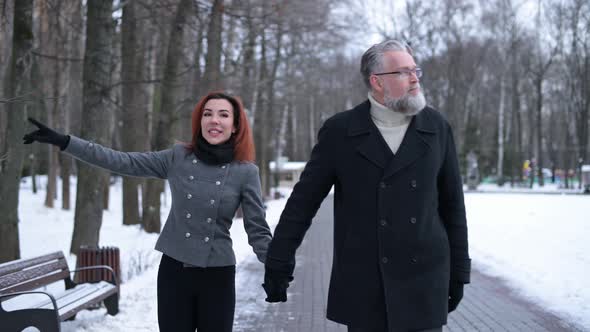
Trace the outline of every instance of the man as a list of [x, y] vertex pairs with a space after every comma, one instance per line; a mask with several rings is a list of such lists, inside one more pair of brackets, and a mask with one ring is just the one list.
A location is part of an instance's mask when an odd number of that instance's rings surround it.
[[447, 320], [447, 314], [456, 308], [463, 295], [463, 285], [469, 283], [470, 273], [466, 221], [461, 178], [451, 129], [447, 121], [435, 110], [427, 106], [418, 81], [422, 73], [414, 61], [411, 49], [403, 42], [391, 40], [373, 46], [364, 53], [361, 62], [361, 73], [369, 89], [368, 100], [348, 111], [337, 114], [326, 121], [318, 133], [319, 140], [283, 211], [267, 254], [264, 286], [268, 302], [286, 301], [286, 291], [295, 266], [295, 253], [322, 201], [334, 184], [334, 247], [332, 271], [328, 299], [327, 318], [348, 326], [348, 331], [441, 331]]

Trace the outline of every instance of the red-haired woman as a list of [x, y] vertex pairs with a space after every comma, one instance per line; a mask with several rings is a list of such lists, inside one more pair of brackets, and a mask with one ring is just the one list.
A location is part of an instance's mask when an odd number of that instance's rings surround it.
[[237, 208], [241, 204], [244, 216], [244, 226], [248, 236], [248, 240], [259, 260], [264, 263], [271, 234], [265, 218], [258, 169], [254, 162], [254, 146], [251, 131], [242, 105], [238, 99], [225, 93], [218, 92], [209, 94], [199, 101], [192, 115], [192, 140], [190, 144], [177, 144], [166, 150], [155, 152], [119, 152], [73, 136], [60, 134], [32, 119], [28, 119], [39, 129], [24, 136], [24, 143], [29, 144], [35, 141], [57, 145], [64, 152], [82, 161], [123, 175], [167, 179], [171, 189], [172, 199], [172, 208], [155, 248], [163, 253], [159, 268], [157, 284], [158, 304], [158, 318], [160, 331], [209, 331], [220, 332], [232, 330], [235, 302], [235, 259], [229, 229]]

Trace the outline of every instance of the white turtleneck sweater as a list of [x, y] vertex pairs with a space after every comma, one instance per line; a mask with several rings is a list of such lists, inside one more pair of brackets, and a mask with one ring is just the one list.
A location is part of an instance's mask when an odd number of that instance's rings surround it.
[[370, 113], [373, 121], [383, 137], [385, 141], [393, 153], [396, 154], [402, 141], [411, 120], [411, 116], [407, 116], [403, 114], [392, 111], [374, 99], [370, 92], [368, 94], [368, 98], [371, 104]]

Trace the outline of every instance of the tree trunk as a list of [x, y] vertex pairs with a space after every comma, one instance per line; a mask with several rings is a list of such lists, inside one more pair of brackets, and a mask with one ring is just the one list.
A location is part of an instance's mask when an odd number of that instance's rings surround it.
[[240, 93], [244, 106], [247, 110], [252, 111], [253, 97], [253, 91], [256, 79], [255, 71], [256, 73], [255, 53], [257, 32], [253, 21], [250, 3], [248, 3], [248, 7], [246, 13], [246, 23], [247, 35], [243, 47], [242, 84], [239, 85]]
[[[268, 118], [266, 119], [270, 124], [271, 126], [266, 134], [267, 136], [265, 142], [272, 142], [273, 138], [277, 141], [277, 148], [281, 138], [282, 119], [283, 120], [282, 112], [286, 112], [286, 108], [277, 106], [275, 100], [275, 83], [277, 76], [278, 68], [282, 60], [281, 53], [282, 49], [283, 33], [281, 21], [277, 22], [277, 29], [275, 37], [275, 47], [274, 58], [271, 69], [270, 76], [267, 81], [266, 88], [268, 95], [268, 106], [267, 110]], [[269, 166], [269, 163], [273, 155], [272, 146], [271, 144], [267, 144], [266, 148], [269, 149], [268, 156], [268, 160], [259, 164], [261, 170], [267, 177], [266, 184], [268, 188], [264, 188], [270, 197], [270, 189], [273, 182]]]
[[[79, 119], [82, 108], [82, 75], [83, 31], [82, 3], [78, 1], [74, 1], [66, 3], [66, 17], [68, 17], [67, 26], [64, 30], [67, 31], [67, 53], [70, 59], [66, 64], [65, 72], [67, 76], [66, 85], [66, 102], [63, 114], [63, 120], [65, 132], [78, 134], [79, 130], [72, 130], [79, 126], [79, 121], [72, 121], [72, 119]], [[62, 210], [70, 210], [71, 195], [70, 190], [70, 175], [72, 174], [74, 161], [71, 157], [62, 154], [60, 157], [60, 164], [62, 183]], [[71, 125], [75, 122], [75, 126]]]
[[263, 197], [268, 197], [270, 185], [268, 182], [268, 164], [269, 158], [268, 153], [269, 149], [268, 144], [268, 136], [269, 128], [272, 124], [267, 117], [269, 107], [266, 89], [267, 85], [263, 83], [268, 79], [267, 56], [267, 44], [265, 31], [261, 30], [261, 39], [260, 50], [261, 54], [259, 76], [258, 81], [262, 83], [258, 87], [257, 98], [255, 102], [255, 109], [252, 110], [254, 114], [254, 136], [256, 147], [256, 161], [260, 168], [261, 186]]
[[[39, 65], [40, 85], [43, 98], [41, 101], [43, 111], [40, 118], [43, 120], [43, 116], [46, 116], [45, 122], [50, 127], [60, 131], [61, 124], [56, 116], [58, 107], [60, 81], [59, 80], [61, 61], [57, 61], [57, 54], [58, 50], [57, 46], [61, 33], [59, 25], [59, 11], [56, 7], [60, 5], [49, 0], [34, 1], [35, 9], [35, 28], [34, 35], [36, 39], [35, 46], [44, 56], [37, 56], [37, 61]], [[59, 150], [52, 145], [46, 145], [41, 149], [46, 151], [47, 155], [47, 172], [46, 195], [44, 205], [50, 208], [54, 208], [54, 201], [57, 196], [57, 177], [59, 165]]]
[[537, 99], [536, 115], [537, 137], [537, 158], [538, 183], [540, 187], [544, 186], [543, 167], [543, 130], [542, 115], [543, 97], [542, 92], [543, 80], [542, 76], [538, 78], [536, 83]]
[[[235, 50], [239, 48], [236, 47], [236, 39], [237, 35], [236, 26], [236, 19], [230, 19], [227, 23], [227, 29], [225, 30], [225, 34], [224, 55], [223, 76], [226, 80], [231, 79], [235, 80], [237, 75], [234, 71], [234, 65], [233, 63]], [[234, 0], [229, 0], [227, 5], [230, 9], [236, 1]]]
[[[100, 144], [111, 144], [109, 136], [108, 95], [107, 90], [110, 85], [110, 75], [112, 58], [111, 53], [114, 24], [112, 20], [112, 0], [88, 2], [87, 19], [87, 32], [83, 76], [83, 105], [82, 137], [96, 141]], [[104, 203], [103, 194], [105, 182], [104, 178], [108, 176], [106, 172], [78, 162], [78, 178], [74, 228], [70, 252], [76, 254], [81, 245], [97, 246], [99, 242], [99, 233], [102, 221], [102, 215]]]
[[[10, 103], [0, 110], [6, 112], [7, 127], [3, 139], [6, 143], [4, 149], [0, 151], [0, 196], [0, 211], [2, 211], [0, 218], [0, 263], [20, 258], [18, 223], [19, 188], [25, 148], [21, 140], [25, 128], [26, 110], [26, 104], [22, 102]], [[10, 84], [4, 86], [4, 91], [9, 98], [21, 95], [30, 89], [30, 80], [31, 58], [28, 54], [32, 48], [32, 0], [7, 3], [6, 9], [10, 12], [5, 14], [10, 21], [14, 18], [13, 24], [12, 49], [7, 77]]]
[[223, 89], [223, 85], [221, 77], [221, 60], [222, 38], [221, 40], [224, 8], [223, 0], [214, 0], [211, 12], [209, 25], [207, 33], [207, 51], [205, 65], [205, 71], [203, 77], [206, 90], [203, 92], [214, 90], [218, 90]]
[[[178, 6], [170, 34], [165, 68], [161, 91], [161, 104], [156, 106], [155, 119], [157, 119], [155, 131], [155, 139], [153, 148], [160, 150], [169, 148], [172, 141], [172, 136], [171, 129], [174, 124], [174, 111], [181, 101], [181, 96], [183, 89], [181, 74], [181, 61], [183, 53], [182, 51], [184, 46], [182, 42], [186, 25], [187, 16], [190, 12], [191, 4], [191, 0], [182, 0]], [[147, 181], [147, 185], [144, 209], [144, 229], [148, 232], [152, 232], [159, 233], [161, 228], [160, 217], [160, 196], [164, 189], [164, 182], [161, 180], [153, 180], [151, 179]]]
[[[136, 12], [137, 2], [130, 2], [123, 8], [122, 21], [122, 35], [121, 52], [122, 56], [121, 73], [121, 78], [123, 82], [122, 91], [122, 107], [124, 111], [122, 115], [123, 129], [121, 135], [122, 151], [144, 151], [146, 143], [145, 130], [142, 121], [146, 116], [145, 108], [140, 106], [135, 96], [140, 94], [141, 85], [137, 83], [141, 78], [141, 72], [143, 65], [143, 54], [139, 48], [140, 44], [137, 39], [139, 30]], [[140, 179], [129, 177], [123, 177], [123, 224], [128, 225], [137, 224], [141, 223], [139, 211], [139, 188], [142, 182]]]
[[500, 84], [500, 103], [498, 115], [498, 135], [497, 139], [498, 143], [498, 149], [497, 172], [497, 184], [501, 187], [504, 183], [503, 165], [504, 163], [504, 123], [505, 101], [505, 92], [503, 75], [501, 75]]
[[[0, 95], [1, 93], [0, 100], [4, 99], [4, 96], [8, 96], [7, 92], [13, 82], [9, 82], [12, 62], [11, 59], [13, 54], [14, 0], [7, 0], [2, 2], [3, 6], [3, 10], [0, 14]], [[7, 126], [7, 110], [8, 104], [0, 102], [0, 139], [5, 137]], [[3, 138], [0, 143], [0, 151], [5, 151], [5, 142]], [[0, 154], [0, 161], [7, 156], [5, 156]]]
[[109, 208], [110, 188], [110, 180], [111, 176], [109, 172], [109, 174], [102, 179], [104, 179], [103, 196], [103, 210], [108, 210]]

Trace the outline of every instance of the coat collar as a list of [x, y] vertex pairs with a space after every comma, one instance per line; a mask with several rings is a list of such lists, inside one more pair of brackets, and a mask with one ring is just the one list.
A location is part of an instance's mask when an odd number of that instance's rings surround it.
[[367, 99], [366, 101], [353, 108], [347, 132], [348, 136], [365, 136], [362, 141], [357, 147], [357, 151], [367, 159], [375, 164], [384, 170], [384, 179], [393, 175], [400, 170], [408, 166], [425, 153], [433, 146], [437, 131], [427, 108], [412, 118], [399, 149], [395, 155], [391, 152], [379, 131], [371, 119], [370, 114], [370, 103]]

